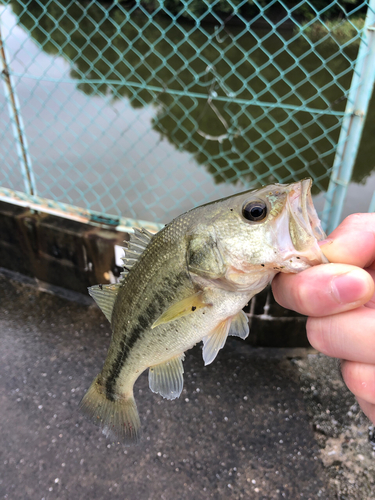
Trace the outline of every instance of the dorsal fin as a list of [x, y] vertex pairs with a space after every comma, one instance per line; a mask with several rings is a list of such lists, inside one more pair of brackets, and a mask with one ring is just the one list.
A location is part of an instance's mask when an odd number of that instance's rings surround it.
[[153, 234], [143, 228], [139, 229], [134, 227], [134, 233], [130, 235], [130, 240], [124, 242], [124, 247], [125, 255], [122, 259], [124, 267], [124, 272], [121, 273], [121, 283], [123, 283], [125, 279], [127, 274], [133, 266], [137, 261], [150, 242], [152, 238]]
[[113, 309], [114, 303], [121, 285], [120, 283], [113, 284], [97, 285], [87, 288], [90, 295], [95, 301], [105, 315], [109, 322], [111, 322], [112, 311]]
[[88, 288], [89, 293], [93, 298], [108, 320], [111, 322], [112, 312], [115, 301], [120, 288], [125, 283], [126, 276], [131, 268], [137, 261], [151, 240], [153, 235], [153, 234], [143, 228], [142, 229], [134, 228], [134, 234], [130, 234], [130, 241], [124, 241], [125, 247], [124, 246], [125, 256], [121, 259], [124, 263], [124, 272], [120, 273], [121, 278], [119, 283], [100, 285], [96, 285]]

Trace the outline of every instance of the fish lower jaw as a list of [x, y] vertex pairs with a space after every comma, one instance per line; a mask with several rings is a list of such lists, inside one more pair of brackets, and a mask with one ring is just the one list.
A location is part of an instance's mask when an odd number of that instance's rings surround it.
[[303, 271], [322, 262], [316, 259], [312, 260], [313, 259], [302, 256], [300, 257], [293, 257], [281, 263], [278, 268], [278, 272], [291, 273], [298, 273]]
[[280, 260], [278, 265], [275, 265], [275, 267], [279, 267], [281, 272], [285, 272], [296, 273], [300, 272], [308, 268], [316, 265], [323, 264], [328, 262], [324, 255], [317, 244], [311, 248], [307, 250], [302, 252], [298, 252], [291, 250], [287, 252], [282, 255], [282, 260]]

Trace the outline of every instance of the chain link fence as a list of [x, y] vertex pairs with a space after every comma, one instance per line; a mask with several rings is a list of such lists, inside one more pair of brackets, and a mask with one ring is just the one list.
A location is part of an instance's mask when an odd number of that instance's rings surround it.
[[[271, 182], [291, 182], [307, 177], [313, 177], [315, 194], [319, 194], [321, 214], [327, 227], [338, 222], [347, 186], [350, 180], [375, 77], [375, 1], [294, 2], [243, 0], [93, 2], [30, 0], [0, 0], [1, 57], [4, 94], [0, 94], [0, 192], [2, 199], [83, 220], [125, 226], [148, 220], [155, 228], [183, 211], [216, 198]], [[362, 162], [354, 172], [359, 181], [369, 175], [374, 166], [371, 162]]]

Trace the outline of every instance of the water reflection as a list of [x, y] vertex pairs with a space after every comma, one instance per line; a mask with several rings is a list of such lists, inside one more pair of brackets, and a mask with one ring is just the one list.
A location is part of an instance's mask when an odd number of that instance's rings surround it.
[[[238, 27], [222, 29], [211, 25], [195, 30], [195, 25], [184, 22], [171, 28], [169, 18], [127, 10], [120, 7], [86, 4], [64, 0], [43, 6], [37, 1], [31, 0], [25, 10], [23, 2], [10, 2], [19, 22], [48, 54], [64, 56], [71, 66], [71, 76], [78, 81], [77, 87], [88, 96], [111, 96], [115, 99], [126, 97], [134, 109], [153, 107], [152, 127], [178, 150], [192, 154], [197, 163], [204, 165], [216, 183], [262, 184], [276, 180], [290, 181], [309, 175], [315, 177], [315, 192], [327, 189], [340, 123], [339, 117], [268, 106], [255, 106], [250, 103], [255, 97], [265, 103], [278, 103], [288, 106], [297, 106], [305, 102], [310, 108], [343, 110], [345, 106], [345, 91], [350, 85], [350, 61], [355, 59], [357, 47], [348, 46], [343, 53], [333, 57], [338, 48], [333, 44], [317, 44], [317, 54], [312, 54], [308, 42], [302, 39], [295, 40], [291, 32], [272, 34], [262, 30], [252, 34]], [[360, 157], [354, 175], [357, 183], [370, 174], [375, 166]], [[365, 138], [374, 137], [371, 125], [366, 128], [363, 144], [368, 144]], [[257, 44], [257, 38], [263, 38], [261, 51]], [[322, 68], [322, 60], [326, 61], [326, 69]], [[332, 84], [332, 74], [338, 78]]]

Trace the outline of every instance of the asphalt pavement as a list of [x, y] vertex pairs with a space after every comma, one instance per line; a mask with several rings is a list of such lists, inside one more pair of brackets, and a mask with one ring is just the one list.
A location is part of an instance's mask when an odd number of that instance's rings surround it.
[[184, 391], [178, 400], [168, 401], [149, 391], [146, 373], [142, 374], [135, 386], [135, 395], [142, 423], [142, 440], [138, 446], [128, 447], [108, 441], [99, 429], [86, 420], [78, 411], [79, 402], [103, 363], [110, 340], [110, 326], [100, 311], [87, 297], [76, 294], [55, 294], [40, 284], [0, 271], [0, 498], [17, 499], [91, 499], [162, 500], [239, 499], [375, 499], [375, 460], [372, 429], [341, 380], [335, 362], [308, 349], [254, 348], [235, 338], [230, 338], [212, 365], [204, 366], [199, 345], [186, 354]]

